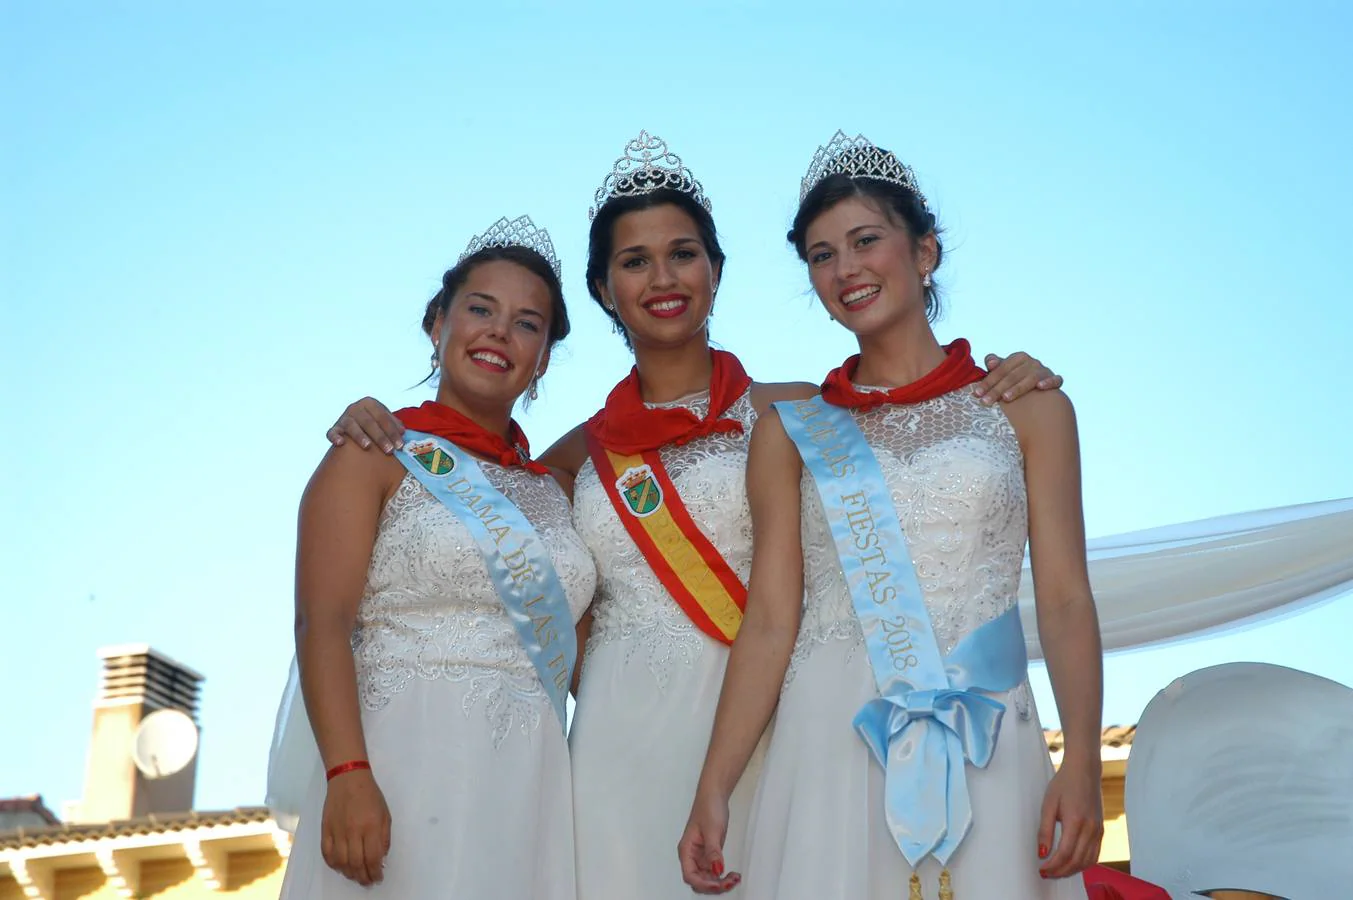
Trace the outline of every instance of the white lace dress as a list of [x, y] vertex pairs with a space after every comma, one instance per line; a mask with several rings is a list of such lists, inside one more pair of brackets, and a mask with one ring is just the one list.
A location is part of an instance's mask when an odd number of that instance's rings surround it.
[[[392, 843], [382, 884], [366, 889], [327, 867], [320, 854], [319, 830], [324, 791], [322, 772], [313, 771], [281, 895], [284, 900], [333, 900], [481, 898], [575, 900], [572, 800], [567, 746], [555, 712], [488, 577], [483, 559], [467, 528], [411, 476], [405, 476], [381, 517], [353, 639], [363, 727], [373, 771], [392, 816]], [[549, 551], [576, 621], [592, 598], [596, 575], [591, 558], [572, 525], [567, 499], [552, 478], [480, 462], [487, 479], [522, 510]]]
[[[851, 725], [857, 710], [879, 694], [815, 485], [805, 471], [801, 487], [806, 596], [802, 624], [783, 690], [753, 814], [742, 891], [746, 900], [902, 900], [912, 872], [888, 830], [884, 816], [884, 773]], [[885, 406], [856, 417], [881, 466], [909, 544], [941, 652], [948, 653], [963, 636], [1015, 605], [1028, 529], [1022, 454], [1014, 432], [1000, 408], [986, 408], [966, 388], [913, 406]], [[1037, 831], [1044, 790], [1053, 771], [1027, 682], [996, 696], [1007, 707], [993, 759], [986, 769], [967, 768], [974, 825], [949, 863], [955, 900], [1066, 900], [1086, 897], [1081, 879], [1045, 880], [1038, 874]], [[925, 900], [937, 898], [940, 866], [930, 857], [919, 866]]]
[[[599, 589], [570, 740], [573, 761], [579, 900], [688, 900], [693, 896], [681, 877], [676, 848], [685, 826], [711, 732], [728, 654], [726, 646], [705, 635], [692, 623], [652, 572], [617, 516], [590, 461], [580, 470], [575, 487], [575, 523], [598, 563]], [[745, 488], [746, 446], [756, 416], [747, 392], [726, 413], [743, 424], [743, 434], [717, 434], [661, 449], [661, 457], [691, 517], [744, 582], [749, 576], [752, 539]], [[759, 750], [732, 799], [728, 848], [731, 859], [740, 854], [761, 754]], [[707, 392], [679, 402], [701, 417], [709, 407]]]

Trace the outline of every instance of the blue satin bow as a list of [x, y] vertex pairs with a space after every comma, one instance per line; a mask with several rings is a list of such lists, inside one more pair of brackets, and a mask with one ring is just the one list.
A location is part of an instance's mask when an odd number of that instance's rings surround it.
[[912, 867], [931, 852], [944, 864], [966, 835], [972, 819], [965, 772], [965, 761], [984, 769], [992, 757], [1005, 705], [988, 697], [965, 689], [914, 690], [902, 695], [876, 698], [866, 703], [852, 722], [885, 772], [885, 808], [889, 829]]

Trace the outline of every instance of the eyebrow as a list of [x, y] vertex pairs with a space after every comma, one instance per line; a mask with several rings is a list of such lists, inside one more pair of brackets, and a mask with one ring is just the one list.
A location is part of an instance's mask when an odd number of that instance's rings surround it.
[[[690, 237], [681, 237], [670, 242], [670, 246], [678, 246], [690, 244], [701, 245], [702, 242], [697, 238]], [[626, 253], [637, 252], [642, 252], [649, 249], [644, 245], [635, 245], [617, 250], [613, 255], [613, 258]]]
[[[846, 237], [849, 238], [859, 232], [867, 229], [883, 227], [882, 224], [872, 223], [870, 224], [863, 224], [847, 231]], [[829, 246], [829, 241], [822, 240], [811, 245], [805, 250], [812, 250], [822, 246]]]

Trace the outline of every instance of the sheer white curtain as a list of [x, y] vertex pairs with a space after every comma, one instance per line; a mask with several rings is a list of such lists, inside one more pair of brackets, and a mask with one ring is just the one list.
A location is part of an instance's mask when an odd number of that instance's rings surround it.
[[302, 804], [312, 780], [321, 776], [319, 751], [308, 720], [301, 692], [297, 664], [293, 658], [277, 715], [269, 761], [265, 802], [280, 827], [294, 834]]
[[[1095, 539], [1088, 542], [1089, 569], [1106, 650], [1124, 649], [1196, 635], [1312, 604], [1353, 588], [1353, 498], [1244, 513]], [[1026, 570], [1019, 600], [1031, 658], [1041, 658], [1034, 618], [1032, 576]]]

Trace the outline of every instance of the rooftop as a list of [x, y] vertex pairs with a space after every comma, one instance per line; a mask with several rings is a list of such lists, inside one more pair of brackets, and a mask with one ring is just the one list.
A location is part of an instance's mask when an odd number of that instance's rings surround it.
[[40, 794], [22, 797], [8, 798], [0, 798], [0, 836], [12, 830], [41, 828], [61, 825], [59, 818], [46, 807]]
[[[170, 814], [154, 814], [133, 819], [97, 824], [81, 824], [57, 823], [54, 816], [51, 823], [37, 827], [27, 826], [5, 829], [0, 827], [0, 851], [109, 838], [168, 833], [208, 827], [269, 822], [271, 815], [267, 807], [241, 807], [232, 810], [189, 812]], [[0, 800], [0, 810], [4, 810], [4, 804], [15, 801]]]
[[[1105, 748], [1131, 748], [1137, 725], [1132, 725], [1117, 725], [1105, 727], [1101, 733], [1101, 746]], [[1064, 750], [1064, 735], [1061, 730], [1045, 729], [1044, 735], [1049, 751], [1054, 753]]]

